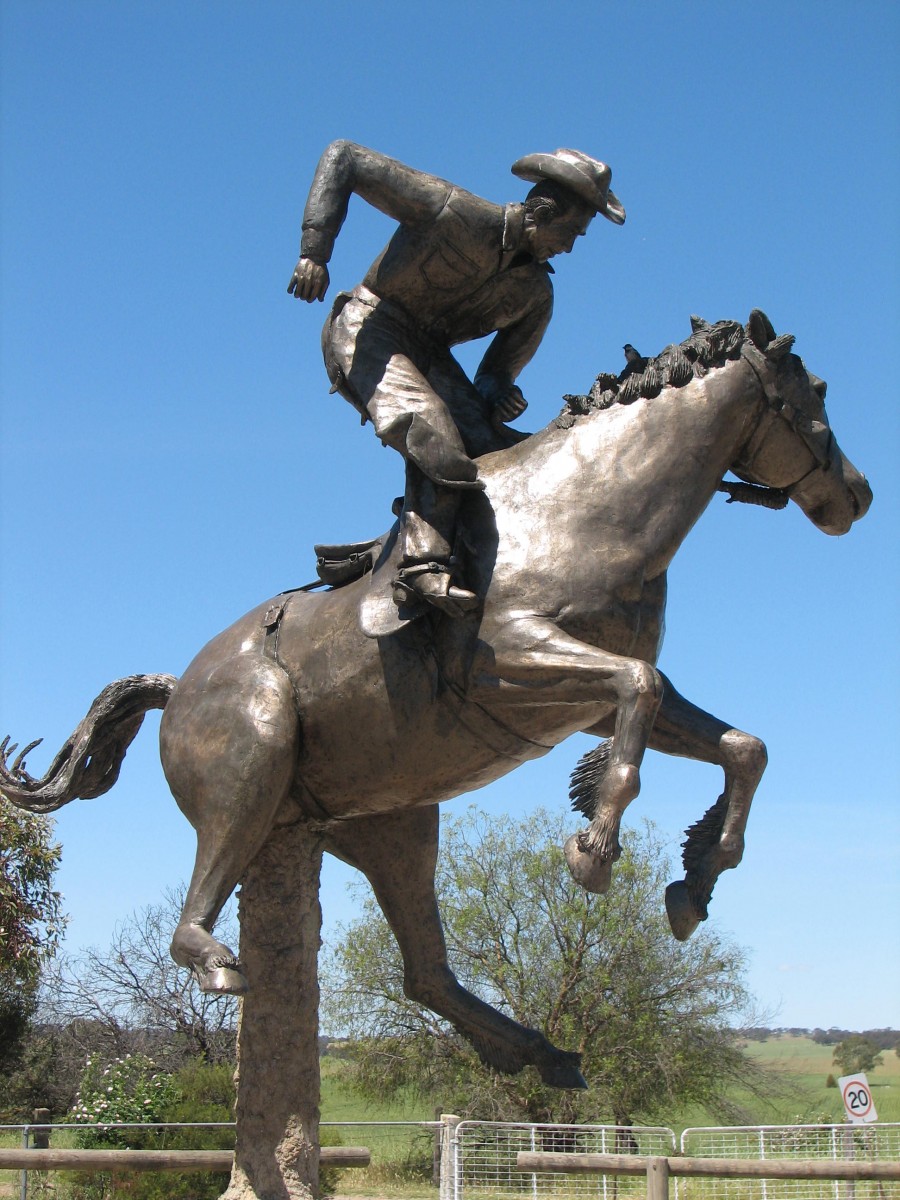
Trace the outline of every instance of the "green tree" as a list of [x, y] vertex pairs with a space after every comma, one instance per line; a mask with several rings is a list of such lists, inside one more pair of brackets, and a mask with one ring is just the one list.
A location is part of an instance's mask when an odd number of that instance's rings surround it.
[[52, 887], [60, 856], [60, 847], [52, 841], [52, 823], [47, 818], [22, 812], [0, 797], [0, 1073], [10, 1072], [18, 1056], [22, 1041], [35, 1010], [37, 990], [42, 967], [56, 950], [63, 925], [60, 894]]
[[484, 1070], [471, 1047], [434, 1014], [404, 998], [401, 963], [393, 939], [372, 898], [362, 899], [362, 912], [330, 951], [322, 973], [325, 1028], [348, 1037], [351, 1081], [366, 1096], [387, 1098], [406, 1088], [479, 1118], [571, 1121], [614, 1119], [619, 1124], [652, 1117], [693, 1102], [726, 1119], [740, 1115], [728, 1097], [735, 1084], [760, 1095], [776, 1090], [770, 1076], [742, 1051], [731, 1025], [748, 1008], [742, 953], [713, 932], [700, 931], [684, 945], [671, 938], [661, 899], [672, 872], [655, 829], [628, 835], [609, 896], [592, 897], [570, 879], [560, 848], [571, 820], [566, 814], [541, 811], [521, 820], [488, 816], [472, 808], [464, 816], [445, 821], [437, 884], [451, 964], [463, 984], [519, 1021], [540, 1030], [558, 1046], [581, 1051], [589, 1092], [563, 1092], [545, 1087], [531, 1068], [512, 1078]]
[[846, 1038], [837, 1045], [833, 1053], [833, 1064], [839, 1068], [842, 1075], [849, 1075], [873, 1070], [882, 1064], [883, 1056], [878, 1045], [870, 1039], [860, 1034], [855, 1034]]

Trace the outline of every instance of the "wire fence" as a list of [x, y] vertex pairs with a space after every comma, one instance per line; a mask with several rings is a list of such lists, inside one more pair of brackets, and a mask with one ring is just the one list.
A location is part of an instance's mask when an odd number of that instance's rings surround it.
[[[401, 1186], [405, 1196], [437, 1197], [440, 1171], [440, 1122], [321, 1122], [320, 1142], [323, 1147], [365, 1145], [371, 1150], [371, 1164], [364, 1168], [327, 1167], [326, 1175], [328, 1190], [350, 1195], [372, 1193], [373, 1188], [393, 1190]], [[32, 1148], [50, 1145], [63, 1150], [78, 1145], [79, 1133], [119, 1134], [115, 1141], [123, 1147], [129, 1143], [129, 1131], [143, 1146], [148, 1133], [154, 1134], [153, 1146], [165, 1150], [170, 1140], [167, 1135], [193, 1130], [198, 1132], [217, 1131], [221, 1145], [229, 1149], [234, 1147], [235, 1122], [122, 1123], [104, 1123], [0, 1125], [0, 1146]], [[66, 1184], [53, 1172], [0, 1170], [0, 1200], [60, 1200], [68, 1194]]]
[[[900, 1162], [900, 1124], [812, 1125], [688, 1128], [678, 1141], [669, 1128], [475, 1122], [445, 1116], [441, 1122], [322, 1122], [320, 1132], [322, 1146], [368, 1146], [372, 1161], [368, 1168], [327, 1167], [325, 1191], [346, 1196], [393, 1195], [411, 1200], [492, 1200], [551, 1197], [555, 1200], [627, 1200], [645, 1196], [646, 1182], [640, 1177], [517, 1171], [518, 1152], [583, 1153], [697, 1158]], [[900, 1200], [900, 1182], [700, 1178], [672, 1180], [676, 1200]], [[79, 1131], [120, 1131], [127, 1145], [129, 1129], [144, 1137], [154, 1131], [154, 1144], [164, 1148], [171, 1131], [184, 1145], [184, 1131], [217, 1131], [223, 1145], [233, 1146], [233, 1122], [135, 1124], [0, 1126], [0, 1146], [76, 1146]], [[0, 1171], [0, 1200], [64, 1200], [65, 1186], [53, 1172]]]

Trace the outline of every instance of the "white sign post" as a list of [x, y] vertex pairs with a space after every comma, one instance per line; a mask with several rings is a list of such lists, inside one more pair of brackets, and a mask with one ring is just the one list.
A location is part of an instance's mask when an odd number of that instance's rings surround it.
[[852, 1075], [841, 1077], [837, 1080], [848, 1119], [851, 1123], [860, 1124], [876, 1122], [878, 1119], [867, 1078], [864, 1073], [857, 1073]]

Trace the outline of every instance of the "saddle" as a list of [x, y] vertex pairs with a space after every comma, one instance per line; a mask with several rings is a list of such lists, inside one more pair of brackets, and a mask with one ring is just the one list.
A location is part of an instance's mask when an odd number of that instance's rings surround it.
[[400, 569], [400, 547], [396, 524], [388, 533], [370, 541], [356, 543], [315, 545], [317, 581], [295, 590], [307, 593], [325, 585], [334, 591], [372, 575], [360, 599], [359, 608], [360, 625], [366, 636], [376, 638], [392, 633], [431, 610], [430, 605], [413, 603], [398, 606], [393, 599], [393, 582]]
[[356, 580], [372, 570], [382, 548], [382, 539], [374, 539], [366, 542], [339, 544], [318, 544], [313, 547], [317, 556], [316, 571], [320, 582], [334, 588], [340, 587]]

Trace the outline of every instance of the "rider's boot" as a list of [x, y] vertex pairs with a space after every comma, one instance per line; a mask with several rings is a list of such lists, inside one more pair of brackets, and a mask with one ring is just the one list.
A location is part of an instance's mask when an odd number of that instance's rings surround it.
[[470, 590], [452, 584], [452, 571], [449, 563], [436, 561], [404, 563], [393, 582], [393, 600], [399, 606], [413, 606], [423, 601], [452, 617], [461, 617], [477, 608], [480, 602], [478, 596]]
[[[401, 539], [402, 553], [400, 567], [393, 582], [393, 599], [398, 606], [422, 612], [427, 604], [453, 617], [461, 617], [481, 604], [474, 592], [453, 583], [453, 564], [452, 553], [457, 511], [461, 495], [459, 489], [439, 485], [425, 475], [412, 461], [408, 461], [406, 487], [401, 522]], [[474, 474], [477, 469], [475, 463], [468, 460]]]

